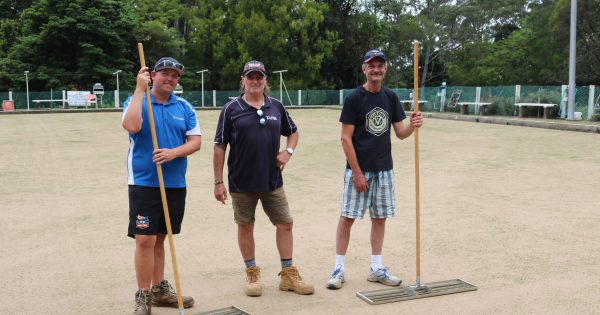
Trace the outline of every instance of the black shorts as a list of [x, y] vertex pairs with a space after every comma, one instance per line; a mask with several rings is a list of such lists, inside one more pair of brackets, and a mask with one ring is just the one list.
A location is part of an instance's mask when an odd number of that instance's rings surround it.
[[[147, 187], [143, 186], [129, 185], [129, 219], [128, 236], [134, 238], [136, 234], [147, 235], [168, 234], [167, 230], [160, 191], [159, 187]], [[186, 188], [165, 188], [166, 192], [170, 221], [173, 234], [179, 234], [181, 230], [181, 225], [184, 215], [185, 210]]]

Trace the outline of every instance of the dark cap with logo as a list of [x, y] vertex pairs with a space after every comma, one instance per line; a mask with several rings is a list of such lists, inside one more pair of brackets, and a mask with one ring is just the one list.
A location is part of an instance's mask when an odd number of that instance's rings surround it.
[[165, 69], [172, 69], [178, 72], [180, 76], [184, 74], [184, 66], [179, 62], [175, 59], [171, 57], [163, 57], [158, 60], [154, 67], [154, 71], [159, 71]]
[[242, 71], [243, 76], [247, 76], [249, 73], [254, 72], [259, 72], [264, 76], [266, 76], [266, 69], [263, 63], [259, 61], [255, 60], [251, 60], [244, 65], [243, 72]]
[[374, 49], [376, 50], [371, 50], [365, 53], [364, 59], [363, 63], [367, 63], [374, 59], [375, 58], [379, 58], [383, 60], [384, 62], [388, 62], [387, 61], [385, 54], [379, 50], [378, 50]]

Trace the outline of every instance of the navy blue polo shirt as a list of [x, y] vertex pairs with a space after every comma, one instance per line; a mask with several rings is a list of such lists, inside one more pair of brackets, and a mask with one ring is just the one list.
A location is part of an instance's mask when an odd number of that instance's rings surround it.
[[[400, 103], [396, 94], [391, 90], [383, 86], [378, 93], [373, 93], [368, 91], [360, 85], [345, 98], [339, 121], [344, 124], [349, 124], [355, 126], [352, 138], [354, 147], [359, 165], [362, 171], [367, 171], [371, 172], [392, 170], [393, 164], [391, 150], [391, 134], [392, 124], [404, 120], [406, 115]], [[348, 162], [346, 167], [350, 168]]]
[[241, 96], [224, 105], [219, 118], [214, 143], [219, 144], [230, 145], [230, 150], [227, 163], [228, 167], [228, 183], [230, 192], [267, 192], [275, 190], [283, 185], [282, 174], [276, 164], [276, 157], [280, 149], [280, 139], [282, 135], [286, 137], [297, 131], [297, 127], [280, 101], [270, 97], [265, 96], [265, 103], [261, 109], [266, 120], [265, 124], [261, 126], [257, 109], [246, 103]]

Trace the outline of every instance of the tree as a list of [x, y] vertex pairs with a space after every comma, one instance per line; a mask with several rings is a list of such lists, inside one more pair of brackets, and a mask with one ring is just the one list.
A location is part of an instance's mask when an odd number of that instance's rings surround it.
[[327, 87], [332, 85], [319, 75], [320, 71], [325, 59], [330, 57], [337, 40], [334, 33], [321, 28], [327, 7], [313, 1], [286, 0], [282, 1], [271, 0], [265, 1], [237, 0], [239, 1], [204, 1], [200, 4], [197, 18], [192, 23], [193, 31], [188, 47], [193, 59], [187, 59], [192, 66], [199, 69], [207, 68], [211, 70], [211, 82], [216, 89], [237, 89], [239, 85], [239, 78], [243, 64], [252, 59], [264, 61], [268, 71], [283, 69], [289, 70], [286, 81], [289, 88]]
[[113, 82], [112, 72], [118, 69], [133, 71], [134, 50], [136, 17], [133, 13], [133, 7], [131, 1], [105, 0], [86, 1], [82, 0], [61, 1], [57, 0], [40, 0], [23, 10], [19, 19], [20, 25], [18, 32], [21, 36], [8, 48], [6, 56], [0, 59], [1, 84], [5, 86], [14, 86], [24, 81], [23, 71], [30, 70], [30, 89], [37, 90], [56, 88], [64, 89], [70, 87], [89, 90], [94, 82]]

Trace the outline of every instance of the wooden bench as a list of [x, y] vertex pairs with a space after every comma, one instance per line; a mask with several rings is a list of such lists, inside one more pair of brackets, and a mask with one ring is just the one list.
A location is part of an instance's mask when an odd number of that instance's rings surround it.
[[[402, 105], [404, 110], [414, 110], [414, 100], [410, 100], [400, 100], [400, 102]], [[429, 101], [419, 100], [418, 102], [420, 106], [425, 104]]]
[[466, 115], [468, 115], [468, 106], [470, 105], [475, 106], [474, 112], [476, 113], [483, 114], [486, 112], [486, 107], [492, 104], [491, 102], [459, 102], [456, 104], [460, 106], [460, 113]]
[[[558, 104], [546, 103], [515, 103], [515, 106], [517, 106], [519, 110], [518, 111], [518, 117], [522, 118], [526, 117], [525, 110], [526, 107], [534, 107], [543, 108], [543, 118], [547, 120], [550, 115], [550, 111], [553, 107], [557, 105]], [[538, 118], [539, 116], [539, 111], [538, 113]]]

